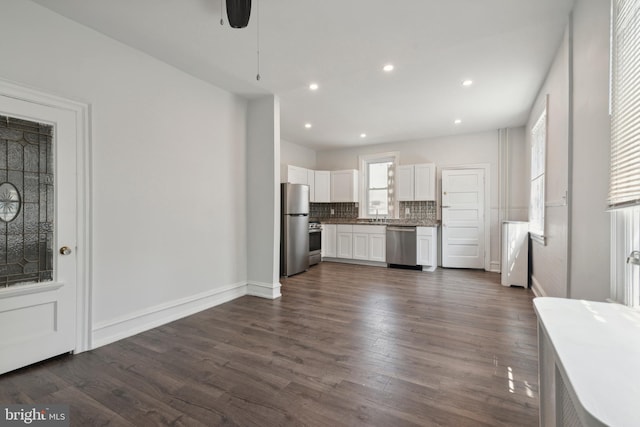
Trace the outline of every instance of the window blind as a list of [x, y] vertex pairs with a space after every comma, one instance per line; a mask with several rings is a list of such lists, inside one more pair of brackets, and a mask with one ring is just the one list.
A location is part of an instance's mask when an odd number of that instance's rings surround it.
[[640, 205], [640, 0], [615, 0], [613, 13], [612, 52], [611, 135], [611, 162], [608, 204], [611, 209]]

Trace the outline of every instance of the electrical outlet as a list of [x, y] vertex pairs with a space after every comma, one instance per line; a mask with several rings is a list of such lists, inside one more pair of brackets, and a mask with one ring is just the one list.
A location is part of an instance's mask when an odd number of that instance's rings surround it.
[[411, 208], [407, 207], [405, 209], [405, 215], [410, 215], [410, 209]]
[[330, 214], [333, 215], [334, 215], [334, 209], [332, 209], [334, 208], [330, 209]]

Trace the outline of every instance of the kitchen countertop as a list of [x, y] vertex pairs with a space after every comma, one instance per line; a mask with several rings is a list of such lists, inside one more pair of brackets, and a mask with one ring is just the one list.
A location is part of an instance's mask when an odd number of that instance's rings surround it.
[[380, 225], [384, 226], [388, 225], [409, 226], [432, 227], [438, 227], [441, 221], [433, 220], [398, 219], [387, 219], [380, 221], [376, 221], [372, 219], [364, 218], [330, 218], [328, 219], [320, 219], [320, 222], [324, 224], [347, 224], [370, 225]]

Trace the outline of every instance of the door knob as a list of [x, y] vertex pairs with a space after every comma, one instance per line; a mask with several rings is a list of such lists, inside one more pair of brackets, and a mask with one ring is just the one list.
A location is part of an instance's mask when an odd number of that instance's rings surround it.
[[59, 249], [59, 253], [62, 255], [67, 255], [71, 254], [72, 250], [68, 247], [66, 246], [64, 246]]

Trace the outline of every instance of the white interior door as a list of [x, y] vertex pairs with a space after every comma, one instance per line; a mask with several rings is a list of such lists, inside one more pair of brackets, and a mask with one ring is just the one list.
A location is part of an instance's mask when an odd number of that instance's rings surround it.
[[76, 342], [76, 269], [77, 258], [76, 163], [77, 117], [74, 111], [39, 104], [0, 94], [0, 151], [0, 186], [5, 183], [4, 189], [14, 190], [0, 193], [0, 325], [0, 374], [73, 350]]
[[442, 267], [459, 268], [472, 268], [483, 269], [485, 265], [485, 230], [484, 207], [485, 202], [484, 179], [484, 169], [443, 169], [442, 175]]

